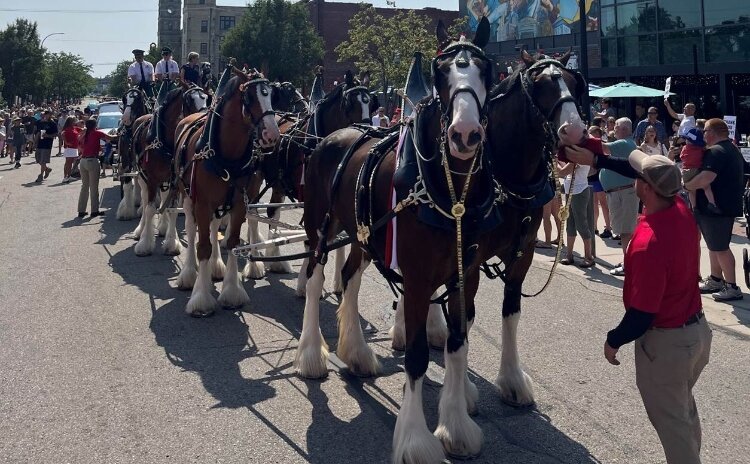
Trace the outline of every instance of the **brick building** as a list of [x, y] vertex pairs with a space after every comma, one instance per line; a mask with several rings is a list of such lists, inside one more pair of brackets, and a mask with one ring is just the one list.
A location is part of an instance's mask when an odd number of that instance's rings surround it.
[[[182, 12], [180, 9], [180, 0], [159, 0], [158, 37], [158, 47], [169, 46], [174, 50], [174, 57], [180, 64], [190, 51], [195, 51], [201, 54], [200, 60], [212, 62], [214, 71], [222, 70], [227, 58], [221, 56], [220, 49], [225, 34], [238, 23], [247, 7], [225, 6], [217, 5], [217, 0], [183, 0]], [[350, 3], [328, 2], [324, 0], [307, 0], [310, 19], [319, 35], [323, 38], [325, 46], [325, 55], [322, 63], [325, 69], [324, 81], [328, 90], [335, 80], [340, 80], [347, 69], [355, 70], [354, 64], [350, 62], [339, 63], [334, 49], [348, 37], [349, 20], [360, 8], [360, 3]], [[459, 12], [428, 8], [416, 10], [432, 19], [432, 29], [440, 18], [448, 25], [459, 17]], [[390, 8], [377, 8], [378, 13], [387, 18], [393, 17], [398, 10]]]

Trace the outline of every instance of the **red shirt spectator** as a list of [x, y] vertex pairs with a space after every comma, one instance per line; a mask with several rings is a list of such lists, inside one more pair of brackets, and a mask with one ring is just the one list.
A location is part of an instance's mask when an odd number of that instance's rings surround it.
[[[688, 318], [697, 313], [702, 307], [700, 293], [697, 283], [699, 274], [700, 250], [698, 228], [691, 212], [683, 200], [676, 196], [673, 207], [651, 214], [641, 216], [640, 221], [635, 230], [625, 256], [625, 268], [629, 271], [625, 279], [623, 291], [623, 300], [625, 308], [635, 308], [655, 315], [652, 327], [671, 328], [682, 326]], [[670, 244], [661, 246], [659, 242], [665, 240]]]
[[78, 127], [70, 127], [62, 132], [64, 143], [64, 148], [70, 148], [77, 149], [79, 145], [79, 139], [81, 131]]
[[81, 156], [83, 158], [94, 158], [98, 156], [101, 148], [100, 143], [101, 140], [106, 140], [107, 136], [103, 131], [97, 129], [95, 130], [88, 130], [82, 134], [80, 138]]

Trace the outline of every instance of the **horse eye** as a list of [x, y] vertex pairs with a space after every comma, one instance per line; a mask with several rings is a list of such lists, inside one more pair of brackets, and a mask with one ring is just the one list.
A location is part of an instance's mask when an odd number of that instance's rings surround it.
[[362, 99], [363, 103], [369, 103], [369, 99], [370, 100], [368, 96], [363, 96]]
[[262, 89], [261, 87], [261, 93], [263, 96], [267, 96], [269, 93], [267, 88], [263, 87]]

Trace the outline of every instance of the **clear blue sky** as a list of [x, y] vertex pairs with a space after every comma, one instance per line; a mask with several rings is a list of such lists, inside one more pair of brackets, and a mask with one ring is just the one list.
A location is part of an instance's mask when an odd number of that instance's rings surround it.
[[[132, 58], [130, 51], [134, 48], [147, 48], [150, 43], [156, 41], [157, 27], [157, 0], [87, 0], [79, 2], [63, 2], [59, 0], [1, 0], [0, 17], [0, 28], [4, 29], [18, 17], [23, 17], [37, 22], [41, 39], [48, 34], [61, 32], [65, 35], [56, 35], [48, 38], [44, 44], [47, 49], [53, 52], [63, 51], [78, 54], [87, 62], [93, 66], [93, 75], [100, 78], [113, 70], [116, 63], [122, 60]], [[403, 8], [422, 8], [427, 6], [454, 10], [458, 9], [459, 0], [396, 0], [396, 6]], [[248, 0], [218, 0], [218, 5], [246, 5]], [[385, 0], [370, 0], [376, 7], [387, 7]]]

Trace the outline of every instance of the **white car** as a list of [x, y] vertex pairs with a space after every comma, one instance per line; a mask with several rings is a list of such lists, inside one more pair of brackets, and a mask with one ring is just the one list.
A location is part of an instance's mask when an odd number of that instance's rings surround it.
[[121, 112], [120, 106], [122, 101], [116, 100], [113, 101], [111, 101], [100, 103], [97, 106], [96, 112], [100, 115], [107, 113], [113, 113], [117, 112], [117, 113]]
[[[97, 129], [101, 130], [107, 134], [114, 137], [117, 136], [118, 129], [122, 118], [122, 114], [119, 109], [115, 112], [106, 112], [104, 113], [100, 112], [97, 118]], [[107, 151], [106, 147], [107, 143], [111, 143], [112, 154], [116, 153], [117, 145], [117, 140], [116, 138], [111, 142], [106, 142], [103, 140], [100, 142], [106, 153]]]

